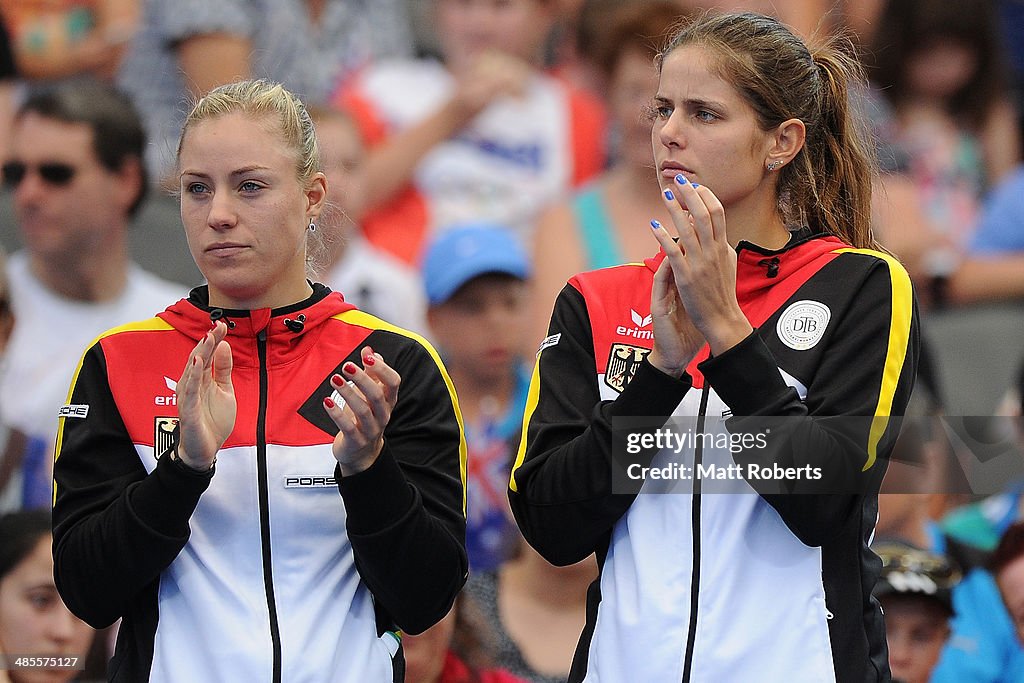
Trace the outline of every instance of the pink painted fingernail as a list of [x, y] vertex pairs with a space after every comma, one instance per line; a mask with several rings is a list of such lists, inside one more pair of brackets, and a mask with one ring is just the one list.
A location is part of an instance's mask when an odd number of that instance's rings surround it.
[[323, 399], [323, 401], [324, 405], [328, 408], [334, 408], [336, 404], [335, 403], [332, 399], [332, 398], [328, 396]]

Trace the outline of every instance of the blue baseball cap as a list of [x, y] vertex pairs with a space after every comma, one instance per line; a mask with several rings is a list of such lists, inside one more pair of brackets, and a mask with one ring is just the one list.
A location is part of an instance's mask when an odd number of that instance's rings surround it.
[[503, 273], [525, 281], [530, 275], [531, 269], [530, 260], [523, 246], [515, 234], [509, 228], [492, 224], [471, 224], [452, 228], [435, 237], [428, 246], [423, 256], [421, 270], [427, 298], [430, 305], [438, 305], [444, 303], [461, 287], [469, 281], [479, 276], [490, 273]]

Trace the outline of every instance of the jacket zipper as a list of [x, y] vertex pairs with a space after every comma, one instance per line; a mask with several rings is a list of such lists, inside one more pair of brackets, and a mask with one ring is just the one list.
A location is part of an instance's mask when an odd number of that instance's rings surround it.
[[259, 402], [256, 431], [258, 486], [263, 572], [273, 654], [273, 683], [280, 683], [282, 678], [282, 653], [280, 633], [273, 582], [272, 567], [266, 443], [266, 420], [268, 385], [267, 354], [267, 336], [265, 328], [257, 334], [257, 346], [259, 361]]
[[[694, 653], [698, 611], [698, 597], [700, 581], [700, 532], [701, 528], [700, 517], [701, 479], [694, 475], [693, 483], [691, 526], [693, 562], [691, 576], [691, 600], [682, 683], [689, 683], [690, 679]], [[709, 386], [706, 381], [702, 391], [697, 420], [697, 426], [696, 433], [702, 434], [705, 426], [705, 417], [709, 395]], [[694, 474], [702, 463], [702, 441], [698, 440], [695, 445], [694, 456]]]

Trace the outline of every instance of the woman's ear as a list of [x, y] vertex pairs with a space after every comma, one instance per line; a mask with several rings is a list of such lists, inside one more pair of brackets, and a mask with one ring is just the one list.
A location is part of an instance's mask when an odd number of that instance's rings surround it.
[[800, 119], [792, 118], [781, 123], [770, 135], [770, 144], [765, 161], [766, 167], [770, 165], [773, 170], [790, 162], [799, 152], [803, 148], [806, 138], [806, 126]]
[[307, 218], [315, 218], [319, 217], [324, 208], [327, 194], [327, 180], [325, 174], [321, 172], [317, 172], [310, 180], [305, 189], [306, 202], [307, 202], [306, 214]]

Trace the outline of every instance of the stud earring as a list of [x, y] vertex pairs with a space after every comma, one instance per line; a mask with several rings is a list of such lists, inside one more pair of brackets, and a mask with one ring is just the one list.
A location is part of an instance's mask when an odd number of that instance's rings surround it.
[[769, 172], [773, 172], [781, 166], [781, 162], [777, 161], [773, 161], [768, 163], [766, 167]]

